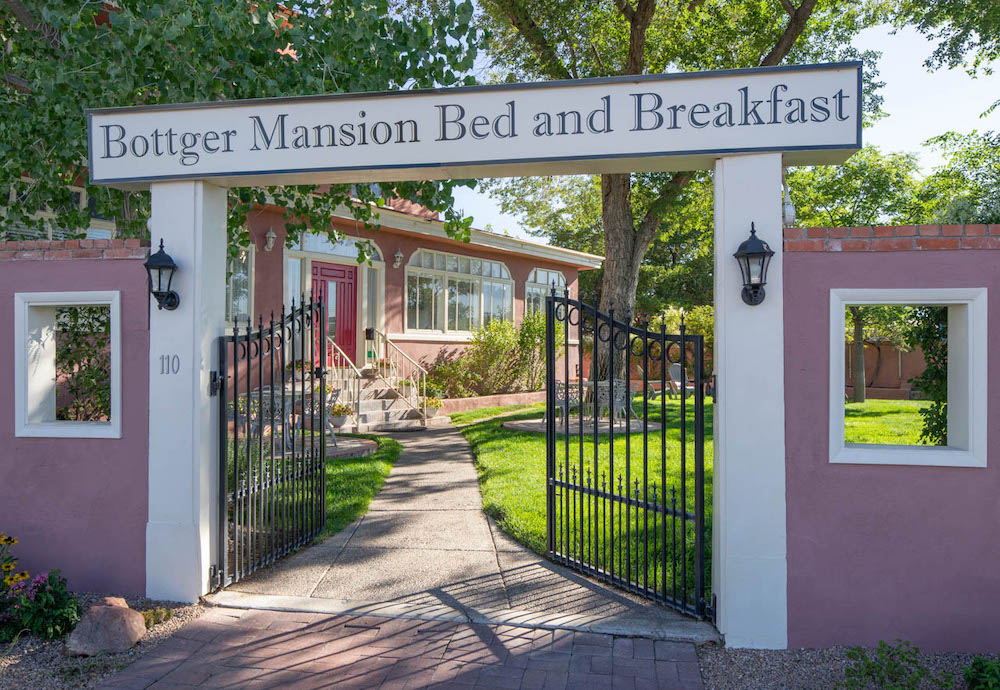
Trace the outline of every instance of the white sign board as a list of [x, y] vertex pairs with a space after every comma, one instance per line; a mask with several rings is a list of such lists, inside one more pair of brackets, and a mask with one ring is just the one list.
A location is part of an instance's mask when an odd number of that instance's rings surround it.
[[156, 180], [213, 178], [219, 185], [322, 183], [612, 172], [708, 169], [721, 154], [781, 151], [790, 165], [840, 163], [861, 147], [861, 62], [432, 90], [353, 94], [88, 110], [90, 181], [125, 188], [142, 188]]

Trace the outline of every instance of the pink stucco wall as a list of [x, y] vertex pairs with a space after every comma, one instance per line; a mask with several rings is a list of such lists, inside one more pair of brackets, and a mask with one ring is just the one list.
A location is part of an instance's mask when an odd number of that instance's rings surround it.
[[835, 249], [788, 250], [784, 253], [787, 543], [788, 571], [788, 639], [790, 647], [820, 647], [838, 644], [870, 644], [902, 638], [926, 650], [997, 651], [1000, 647], [1000, 465], [1000, 436], [989, 429], [987, 469], [830, 464], [828, 451], [829, 289], [839, 288], [989, 287], [989, 407], [1000, 403], [1000, 301], [995, 298], [1000, 287], [1000, 252], [985, 250], [842, 251]]
[[[0, 363], [0, 452], [0, 530], [21, 539], [13, 552], [30, 572], [60, 568], [74, 590], [142, 594], [145, 589], [145, 529], [147, 518], [148, 400], [148, 295], [143, 262], [147, 249], [94, 243], [76, 250], [78, 258], [62, 243], [32, 243], [29, 249], [0, 246]], [[65, 439], [19, 438], [14, 437], [13, 296], [15, 292], [120, 290], [122, 310], [122, 439]]]
[[[514, 285], [514, 319], [519, 323], [524, 313], [525, 282], [533, 268], [560, 270], [566, 278], [571, 296], [577, 297], [579, 268], [575, 265], [549, 261], [398, 229], [391, 226], [389, 215], [382, 218], [383, 227], [376, 231], [365, 231], [349, 221], [338, 219], [334, 224], [347, 235], [371, 239], [378, 247], [386, 261], [385, 279], [384, 328], [389, 335], [404, 333], [405, 268], [413, 253], [420, 249], [429, 249], [504, 262], [509, 269]], [[269, 208], [253, 212], [248, 221], [252, 240], [256, 245], [254, 295], [254, 312], [267, 316], [271, 310], [280, 311], [283, 295], [284, 242], [285, 234], [280, 211]], [[404, 352], [426, 366], [442, 355], [451, 356], [464, 349], [465, 344], [445, 341], [409, 340], [405, 337], [394, 337], [394, 341]], [[277, 235], [272, 252], [263, 251], [267, 230], [274, 230]], [[392, 268], [393, 258], [398, 249], [404, 257], [399, 268]]]

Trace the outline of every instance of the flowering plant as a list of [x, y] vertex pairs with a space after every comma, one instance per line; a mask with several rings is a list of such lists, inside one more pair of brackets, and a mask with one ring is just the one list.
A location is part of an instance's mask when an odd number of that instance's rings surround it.
[[342, 403], [337, 403], [330, 408], [329, 413], [330, 417], [345, 417], [351, 415], [353, 411], [349, 405]]
[[27, 571], [17, 572], [17, 560], [11, 553], [11, 547], [18, 543], [17, 539], [0, 532], [0, 642], [8, 641], [14, 637], [21, 628], [14, 611], [15, 598], [12, 594], [13, 589], [29, 578]]
[[0, 533], [0, 574], [4, 575], [0, 583], [0, 642], [10, 641], [24, 631], [47, 638], [53, 638], [69, 633], [79, 620], [79, 612], [77, 603], [70, 593], [65, 579], [56, 571], [40, 573], [32, 579], [26, 570], [17, 572], [17, 560], [11, 553], [11, 547], [19, 543], [16, 538]]
[[427, 397], [424, 399], [424, 403], [428, 408], [435, 409], [439, 409], [443, 407], [443, 403], [441, 399], [437, 397]]
[[7, 596], [13, 601], [11, 613], [18, 622], [20, 627], [29, 631], [33, 634], [48, 639], [56, 638], [71, 632], [80, 618], [78, 604], [69, 592], [67, 581], [56, 571], [39, 573], [30, 580], [22, 580], [13, 586]]
[[10, 552], [12, 546], [16, 545], [19, 541], [15, 538], [0, 532], [0, 576], [2, 576], [2, 585], [0, 585], [0, 597], [4, 597], [11, 588], [14, 585], [28, 579], [29, 575], [27, 571], [16, 572], [17, 568], [17, 560]]

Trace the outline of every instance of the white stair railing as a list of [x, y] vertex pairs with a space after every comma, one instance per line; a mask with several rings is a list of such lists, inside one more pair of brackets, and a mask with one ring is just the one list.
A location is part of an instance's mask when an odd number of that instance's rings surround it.
[[354, 364], [348, 355], [338, 346], [333, 337], [327, 336], [328, 347], [327, 352], [327, 385], [331, 388], [341, 389], [338, 401], [350, 405], [353, 409], [353, 416], [356, 424], [360, 424], [360, 403], [363, 384], [361, 372]]
[[[411, 407], [420, 411], [426, 421], [426, 381], [427, 371], [419, 364], [404, 352], [381, 331], [374, 329], [375, 338], [374, 361], [369, 361], [369, 365], [373, 367], [377, 376], [393, 389]], [[418, 399], [415, 403], [412, 398], [415, 394]]]

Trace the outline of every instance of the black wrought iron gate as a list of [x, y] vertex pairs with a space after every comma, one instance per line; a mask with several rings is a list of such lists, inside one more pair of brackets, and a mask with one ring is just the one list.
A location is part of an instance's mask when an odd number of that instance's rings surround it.
[[325, 526], [326, 374], [325, 370], [326, 322], [322, 300], [308, 301], [303, 297], [301, 304], [282, 311], [277, 321], [273, 313], [266, 325], [260, 316], [255, 329], [250, 321], [233, 324], [233, 333], [218, 339], [219, 373], [215, 386], [219, 396], [219, 456], [220, 460], [218, 586], [232, 584], [314, 538]]
[[612, 309], [608, 314], [553, 290], [546, 302], [546, 349], [547, 546], [550, 559], [699, 618], [714, 618], [714, 607], [708, 595], [709, 569], [706, 551], [705, 490], [705, 388], [703, 335], [688, 335], [682, 320], [679, 334], [668, 334], [662, 325], [658, 331], [617, 320]]

